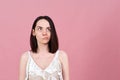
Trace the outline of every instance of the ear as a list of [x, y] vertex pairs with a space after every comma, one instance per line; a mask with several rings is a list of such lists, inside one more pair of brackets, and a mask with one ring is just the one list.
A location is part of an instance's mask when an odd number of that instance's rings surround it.
[[36, 36], [35, 34], [35, 30], [33, 28], [32, 33], [33, 34], [31, 35]]

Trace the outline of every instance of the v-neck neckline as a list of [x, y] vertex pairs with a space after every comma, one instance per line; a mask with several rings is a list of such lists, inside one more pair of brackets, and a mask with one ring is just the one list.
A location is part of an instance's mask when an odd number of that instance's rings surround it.
[[55, 59], [57, 55], [57, 52], [59, 51], [56, 51], [54, 56], [52, 60], [48, 65], [48, 66], [43, 69], [42, 70], [41, 66], [38, 65], [35, 61], [31, 55], [31, 52], [29, 51], [30, 58], [31, 58], [35, 65], [36, 66], [40, 69], [38, 70], [45, 71], [51, 66]]

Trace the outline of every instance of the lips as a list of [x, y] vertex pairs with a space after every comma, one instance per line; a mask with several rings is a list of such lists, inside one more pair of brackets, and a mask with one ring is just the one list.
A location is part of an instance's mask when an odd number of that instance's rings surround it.
[[48, 37], [43, 37], [45, 38], [41, 38], [44, 39], [48, 39]]

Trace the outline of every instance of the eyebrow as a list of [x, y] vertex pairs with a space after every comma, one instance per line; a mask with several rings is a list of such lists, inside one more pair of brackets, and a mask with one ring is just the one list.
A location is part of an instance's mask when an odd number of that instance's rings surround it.
[[38, 27], [43, 27], [41, 26], [35, 26]]
[[[39, 28], [41, 27], [44, 28], [41, 26], [35, 26]], [[45, 27], [47, 28], [51, 28], [50, 25], [49, 27]]]

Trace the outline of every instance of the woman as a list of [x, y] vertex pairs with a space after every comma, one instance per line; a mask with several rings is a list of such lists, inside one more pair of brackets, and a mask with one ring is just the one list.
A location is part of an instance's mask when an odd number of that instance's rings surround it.
[[22, 55], [20, 61], [20, 67], [19, 76], [19, 80], [69, 80], [69, 66], [67, 54], [65, 52], [58, 49], [58, 40], [54, 24], [51, 18], [47, 16], [40, 16], [36, 18], [33, 24], [31, 32], [30, 41], [31, 50], [28, 51], [23, 54]]

